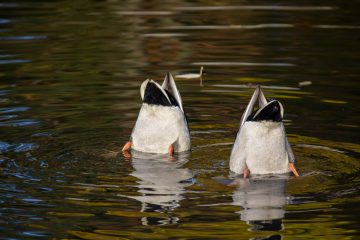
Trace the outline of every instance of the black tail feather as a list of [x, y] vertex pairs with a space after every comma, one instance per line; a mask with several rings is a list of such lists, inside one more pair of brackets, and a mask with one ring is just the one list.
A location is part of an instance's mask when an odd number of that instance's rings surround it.
[[147, 84], [144, 95], [143, 102], [146, 103], [156, 105], [168, 106], [172, 106], [171, 102], [169, 102], [169, 100], [166, 95], [165, 97], [163, 90], [162, 92], [157, 85], [153, 82], [149, 81]]

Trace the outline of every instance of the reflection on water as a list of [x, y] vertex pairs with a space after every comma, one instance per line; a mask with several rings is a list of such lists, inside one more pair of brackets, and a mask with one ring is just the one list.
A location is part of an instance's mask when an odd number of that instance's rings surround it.
[[233, 204], [237, 206], [241, 206], [242, 210], [236, 213], [240, 214], [242, 220], [253, 226], [251, 230], [258, 231], [279, 231], [283, 229], [282, 219], [284, 218], [285, 210], [283, 209], [287, 201], [286, 191], [288, 178], [289, 177], [283, 176], [277, 177], [253, 177], [250, 179], [237, 179], [233, 181], [238, 186], [236, 190], [233, 194]]
[[[83, 1], [12, 0], [0, 4], [0, 239], [220, 239], [303, 238], [322, 239], [355, 238], [358, 234], [359, 173], [360, 163], [358, 94], [359, 66], [359, 1], [292, 1], [290, 5], [278, 0], [250, 3], [229, 1], [179, 1], [139, 0]], [[302, 177], [297, 179], [251, 179], [241, 183], [236, 190], [212, 180], [229, 174], [228, 160], [240, 118], [256, 84], [262, 84], [268, 96], [284, 103], [286, 128]], [[140, 106], [139, 88], [144, 79], [162, 76], [168, 71], [174, 74], [197, 72], [200, 66], [205, 66], [204, 86], [194, 79], [177, 79], [177, 85], [182, 95], [190, 127], [193, 148], [190, 155], [160, 156], [145, 156], [134, 153], [131, 160], [116, 155], [131, 134]], [[311, 85], [298, 87], [302, 82], [311, 82]]]
[[[164, 212], [168, 213], [179, 207], [186, 191], [186, 187], [191, 186], [195, 181], [192, 173], [189, 169], [181, 167], [189, 161], [190, 153], [180, 153], [173, 156], [158, 154], [149, 154], [138, 152], [133, 150], [131, 154], [131, 163], [134, 169], [131, 175], [139, 179], [137, 182], [139, 196], [127, 196], [141, 202], [141, 212]], [[177, 217], [170, 217], [166, 219], [149, 219], [148, 217], [144, 217], [141, 222], [146, 225], [167, 224], [173, 224], [177, 223], [178, 219]]]

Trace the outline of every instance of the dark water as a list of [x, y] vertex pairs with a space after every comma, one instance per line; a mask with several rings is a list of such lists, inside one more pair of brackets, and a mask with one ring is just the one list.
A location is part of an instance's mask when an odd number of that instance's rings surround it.
[[[357, 239], [359, 235], [360, 149], [359, 141], [360, 15], [359, 1], [135, 1], [81, 1], [9, 1], [0, 4], [0, 239], [287, 239]], [[266, 95], [281, 100], [285, 108], [286, 127], [295, 155], [300, 178], [285, 177], [234, 179], [229, 176], [228, 160], [242, 112], [256, 84], [263, 84]], [[202, 88], [197, 80], [177, 80], [190, 125], [193, 148], [191, 153], [175, 155], [175, 160], [167, 157], [135, 155], [128, 161], [118, 151], [128, 139], [141, 104], [139, 89], [141, 82], [149, 77], [161, 81], [166, 71], [174, 73], [197, 72], [204, 65], [205, 74]], [[298, 87], [302, 81], [312, 81], [311, 85]]]

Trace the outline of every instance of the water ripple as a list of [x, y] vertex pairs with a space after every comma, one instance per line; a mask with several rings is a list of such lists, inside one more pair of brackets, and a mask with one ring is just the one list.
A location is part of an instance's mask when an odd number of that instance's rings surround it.
[[209, 89], [207, 90], [199, 90], [202, 92], [206, 92], [213, 93], [211, 92], [218, 93], [237, 93], [242, 92], [244, 91], [232, 90], [217, 90], [219, 89], [213, 90], [209, 90]]
[[311, 148], [316, 149], [320, 149], [334, 152], [341, 153], [345, 153], [345, 152], [338, 149], [333, 148], [319, 145], [305, 144], [297, 144], [298, 147]]
[[35, 178], [29, 175], [30, 174], [16, 172], [14, 173], [10, 173], [9, 175], [13, 176], [20, 179], [29, 180], [38, 182], [42, 180], [38, 178]]
[[21, 107], [17, 107], [5, 108], [0, 108], [0, 114], [6, 113], [19, 112], [23, 112], [28, 110], [31, 108], [22, 106]]
[[14, 152], [26, 152], [34, 149], [38, 147], [38, 145], [33, 143], [21, 143], [19, 144], [15, 144], [14, 147]]
[[0, 8], [14, 8], [18, 6], [17, 4], [13, 3], [0, 3]]
[[352, 25], [314, 25], [311, 27], [315, 28], [330, 29], [360, 29], [360, 26]]
[[201, 145], [194, 147], [197, 149], [201, 148], [205, 148], [219, 146], [231, 146], [235, 143], [231, 142], [226, 142], [222, 143], [217, 143], [209, 144]]
[[188, 34], [178, 33], [150, 33], [146, 34], [143, 34], [143, 37], [157, 37], [161, 38], [174, 37], [179, 37], [188, 36]]
[[21, 152], [25, 152], [30, 151], [38, 147], [38, 145], [34, 143], [26, 143], [10, 144], [6, 142], [0, 141], [0, 153], [8, 152], [12, 151], [17, 153]]
[[35, 133], [31, 135], [34, 137], [48, 137], [53, 135], [50, 133], [45, 132], [41, 132], [39, 133]]
[[[211, 86], [217, 87], [232, 88], [256, 88], [257, 86], [258, 85], [248, 84], [215, 84]], [[286, 90], [300, 90], [300, 88], [290, 87], [282, 86], [268, 85], [266, 86], [260, 86], [264, 89], [269, 89]]]
[[175, 10], [182, 11], [210, 11], [229, 10], [253, 10], [274, 11], [325, 11], [334, 10], [335, 8], [336, 7], [328, 6], [286, 6], [266, 5], [247, 5], [243, 6], [204, 6], [192, 7], [194, 6], [188, 7], [179, 7], [175, 8]]
[[3, 152], [9, 151], [8, 150], [11, 146], [12, 145], [5, 142], [0, 141], [0, 153]]
[[4, 36], [0, 37], [0, 40], [4, 40], [6, 41], [13, 40], [17, 41], [15, 40], [38, 40], [45, 39], [48, 37], [46, 36], [34, 36], [28, 35], [30, 36]]
[[0, 96], [2, 96], [7, 94], [11, 91], [7, 90], [0, 90]]
[[275, 63], [268, 63], [262, 62], [264, 63], [245, 62], [195, 62], [191, 64], [193, 65], [200, 66], [253, 66], [257, 67], [257, 66], [276, 67], [288, 67], [297, 66], [295, 65], [296, 64], [279, 62]]
[[6, 24], [11, 22], [11, 20], [7, 19], [0, 19], [0, 24]]
[[44, 202], [44, 201], [40, 199], [30, 198], [23, 198], [22, 200], [27, 203], [36, 203], [34, 204], [39, 203]]
[[0, 60], [0, 64], [13, 64], [22, 63], [26, 63], [31, 62], [31, 60], [19, 59], [10, 59], [8, 60]]
[[160, 28], [162, 29], [183, 30], [208, 30], [237, 29], [253, 29], [274, 28], [292, 28], [295, 26], [292, 24], [272, 23], [264, 23], [264, 24], [244, 25], [199, 25], [175, 26], [171, 26]]
[[36, 120], [30, 119], [22, 119], [18, 120], [8, 121], [0, 122], [0, 127], [6, 126], [19, 127], [31, 126], [40, 124], [40, 122]]
[[26, 191], [18, 189], [16, 184], [1, 184], [0, 187], [0, 191], [3, 191], [7, 193], [13, 192], [11, 193], [25, 193]]
[[[220, 130], [208, 130], [204, 131], [196, 130], [192, 130], [191, 133], [191, 135], [204, 134], [209, 134], [220, 133], [224, 133], [228, 131]], [[212, 115], [207, 115], [210, 116]]]
[[166, 15], [171, 15], [174, 13], [170, 11], [119, 11], [115, 13], [121, 15], [132, 15], [136, 16], [151, 15], [157, 15], [161, 16]]
[[[4, 69], [0, 74], [0, 123], [0, 167], [2, 179], [0, 186], [0, 236], [6, 235], [6, 239], [77, 238], [89, 239], [162, 238], [219, 238], [226, 239], [277, 238], [272, 236], [295, 238], [301, 234], [308, 239], [321, 235], [325, 238], [347, 238], [356, 231], [357, 214], [348, 210], [356, 205], [359, 147], [356, 143], [356, 112], [350, 103], [356, 102], [356, 80], [359, 76], [356, 51], [358, 36], [354, 36], [360, 26], [356, 12], [360, 3], [316, 2], [283, 2], [284, 6], [279, 2], [250, 3], [246, 6], [218, 6], [226, 3], [198, 1], [165, 4], [161, 1], [145, 1], [140, 4], [118, 4], [119, 1], [107, 1], [106, 7], [101, 1], [87, 1], [86, 6], [67, 8], [52, 1], [24, 1], [2, 0], [0, 8], [4, 13], [0, 18], [0, 66]], [[250, 178], [228, 187], [235, 180], [229, 172], [228, 160], [241, 115], [240, 111], [245, 107], [256, 84], [262, 84], [270, 97], [281, 99], [299, 97], [285, 102], [290, 119], [286, 122], [289, 139], [294, 148], [301, 177], [277, 182], [272, 189], [271, 179]], [[117, 154], [121, 143], [127, 141], [139, 110], [139, 89], [143, 76], [152, 75], [159, 76], [166, 67], [175, 72], [201, 68], [208, 69], [204, 78], [206, 86], [200, 88], [196, 82], [179, 81], [178, 85], [187, 103], [194, 150], [178, 163], [180, 152], [171, 157], [137, 156], [133, 151], [130, 159]], [[252, 221], [249, 215], [284, 211], [285, 215], [275, 220]], [[298, 88], [298, 81], [312, 81], [314, 85], [304, 90]], [[304, 213], [307, 209], [325, 209], [324, 213]], [[104, 151], [113, 152], [112, 157], [102, 157]], [[122, 58], [131, 63], [118, 66]], [[279, 230], [269, 229], [274, 225], [284, 227]], [[230, 5], [246, 4], [233, 1]], [[333, 6], [303, 6], [316, 4]]]
[[48, 237], [49, 235], [48, 233], [40, 231], [27, 231], [20, 233], [21, 235], [31, 237]]
[[17, 56], [17, 54], [0, 54], [0, 58], [4, 58], [13, 57]]

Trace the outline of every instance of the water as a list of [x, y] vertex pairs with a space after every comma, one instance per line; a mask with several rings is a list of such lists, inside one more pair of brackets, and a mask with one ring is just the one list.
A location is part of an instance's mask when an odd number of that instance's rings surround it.
[[[336, 1], [294, 1], [290, 3], [282, 1], [235, 2], [231, 1], [170, 1], [20, 1], [0, 2], [0, 206], [0, 239], [290, 239], [358, 239], [360, 171], [359, 118], [359, 90], [360, 38], [359, 3]], [[256, 84], [263, 84], [266, 95], [281, 100], [285, 108], [286, 127], [296, 158], [296, 166], [302, 177], [268, 177], [246, 180], [233, 178], [229, 174], [228, 160], [242, 113]], [[193, 147], [191, 153], [177, 155], [173, 158], [138, 154], [129, 159], [118, 152], [128, 139], [141, 104], [139, 86], [148, 77], [161, 81], [166, 71], [176, 74], [199, 71], [200, 66], [204, 66], [205, 74], [202, 88], [198, 80], [177, 80], [189, 121]], [[311, 81], [313, 85], [298, 87], [301, 81]]]

